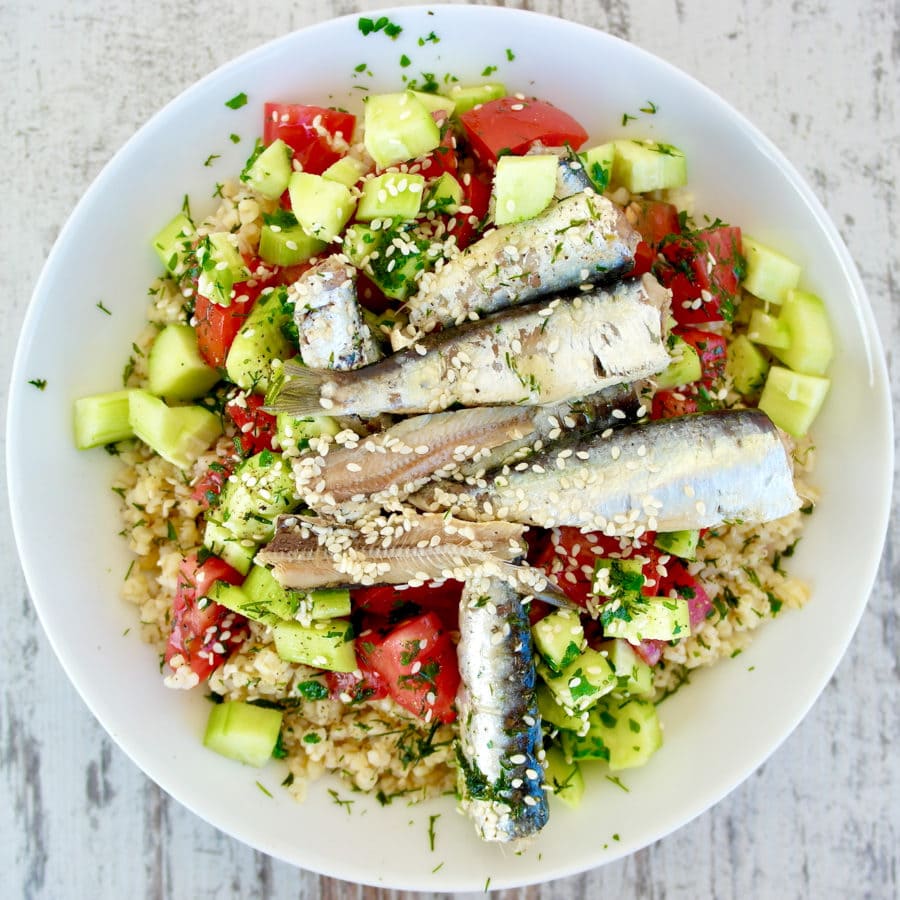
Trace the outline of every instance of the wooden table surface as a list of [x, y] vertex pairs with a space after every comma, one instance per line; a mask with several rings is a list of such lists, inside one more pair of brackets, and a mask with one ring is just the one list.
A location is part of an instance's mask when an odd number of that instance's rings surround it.
[[[900, 786], [897, 587], [900, 583], [900, 531], [895, 500], [888, 542], [872, 599], [845, 660], [806, 720], [762, 768], [723, 802], [678, 832], [625, 860], [564, 880], [499, 895], [508, 898], [847, 898], [899, 896]], [[0, 666], [0, 896], [14, 898], [382, 898], [402, 895], [318, 877], [257, 853], [218, 832], [165, 795], [122, 754], [90, 715], [58, 664], [31, 609], [3, 502], [0, 553], [5, 581]], [[717, 91], [765, 131], [799, 167], [833, 217], [860, 268], [890, 360], [900, 340], [897, 182], [900, 158], [900, 4], [892, 0], [565, 0], [526, 0], [504, 4], [555, 14], [609, 31], [671, 61]], [[375, 8], [378, 4], [348, 0], [257, 3], [160, 0], [8, 0], [0, 6], [0, 69], [3, 203], [0, 279], [0, 384], [6, 387], [19, 326], [44, 259], [66, 217], [95, 175], [140, 124], [193, 81], [236, 55], [283, 33], [333, 16]], [[891, 373], [897, 417], [900, 375]]]

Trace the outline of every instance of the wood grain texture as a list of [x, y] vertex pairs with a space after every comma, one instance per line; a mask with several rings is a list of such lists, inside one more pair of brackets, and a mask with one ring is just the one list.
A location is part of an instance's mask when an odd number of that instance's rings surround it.
[[[722, 803], [667, 839], [623, 861], [543, 886], [497, 894], [507, 900], [604, 897], [677, 898], [890, 898], [898, 896], [900, 786], [897, 587], [900, 583], [900, 514], [895, 500], [889, 538], [872, 600], [846, 658], [810, 715], [764, 766]], [[327, 880], [270, 859], [226, 837], [171, 800], [135, 768], [94, 721], [57, 664], [27, 597], [3, 503], [0, 552], [5, 580], [0, 658], [0, 892], [6, 898], [326, 898], [330, 900], [398, 900], [414, 896]], [[798, 164], [839, 227], [862, 273], [889, 356], [897, 416], [900, 381], [894, 355], [900, 343], [900, 290], [897, 182], [900, 159], [900, 7], [895, 0], [724, 0], [527, 0], [503, 4], [541, 11], [605, 29], [661, 56], [705, 82], [755, 122]], [[3, 148], [1, 245], [10, 248], [0, 267], [0, 382], [6, 387], [18, 330], [33, 286], [59, 228], [91, 180], [140, 123], [192, 82], [226, 60], [279, 34], [326, 18], [385, 5], [347, 0], [257, 4], [122, 0], [9, 0], [0, 6], [0, 126]]]

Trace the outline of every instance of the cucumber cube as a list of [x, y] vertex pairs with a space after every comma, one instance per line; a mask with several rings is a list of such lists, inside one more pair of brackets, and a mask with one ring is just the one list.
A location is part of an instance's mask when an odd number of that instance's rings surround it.
[[287, 188], [291, 173], [291, 159], [294, 152], [283, 140], [277, 139], [254, 158], [252, 157], [241, 176], [242, 180], [259, 193], [272, 200], [279, 198]]
[[348, 588], [325, 588], [312, 591], [301, 597], [296, 618], [311, 620], [324, 620], [347, 617], [351, 614], [351, 605], [350, 592]]
[[585, 646], [584, 631], [577, 613], [572, 610], [559, 609], [535, 623], [532, 629], [532, 635], [535, 646], [552, 672], [558, 673], [563, 670], [580, 655]]
[[213, 555], [218, 556], [240, 573], [246, 575], [251, 568], [252, 560], [256, 552], [257, 546], [253, 541], [238, 540], [233, 533], [219, 523], [208, 517], [204, 531], [203, 544]]
[[230, 233], [220, 232], [211, 234], [201, 239], [196, 250], [197, 260], [201, 268], [198, 283], [198, 293], [219, 305], [226, 307], [231, 305], [233, 285], [248, 280], [250, 273], [243, 261], [237, 245], [237, 238]]
[[670, 353], [671, 360], [667, 368], [655, 378], [658, 389], [668, 389], [687, 384], [699, 380], [702, 374], [701, 362], [697, 350], [679, 336], [674, 335]]
[[539, 663], [538, 670], [557, 702], [563, 709], [574, 713], [588, 709], [596, 703], [598, 699], [614, 689], [617, 683], [615, 672], [607, 658], [598, 651], [588, 648], [582, 653], [559, 674], [554, 674], [545, 664]]
[[758, 309], [752, 311], [748, 328], [748, 337], [750, 341], [766, 346], [772, 349], [783, 349], [787, 347], [790, 341], [788, 330], [784, 323], [777, 317]]
[[218, 581], [212, 587], [210, 596], [213, 600], [230, 610], [254, 621], [273, 626], [286, 620], [286, 618], [275, 613], [267, 604], [254, 602], [243, 587], [229, 584], [225, 582]]
[[615, 142], [608, 142], [586, 150], [579, 154], [584, 165], [587, 174], [597, 191], [601, 194], [607, 187], [611, 179], [615, 158]]
[[552, 746], [547, 749], [544, 764], [544, 782], [550, 785], [554, 796], [572, 808], [577, 808], [581, 803], [584, 792], [584, 781], [579, 764], [574, 761], [567, 761], [563, 752], [559, 747]]
[[167, 461], [181, 468], [189, 468], [223, 432], [220, 417], [199, 405], [169, 407], [162, 400], [143, 390], [131, 390], [129, 398], [129, 420], [135, 435], [142, 440]]
[[458, 180], [448, 172], [444, 172], [440, 177], [433, 182], [429, 189], [424, 206], [425, 211], [441, 214], [455, 215], [464, 201], [464, 191]]
[[413, 90], [411, 92], [416, 99], [431, 113], [442, 112], [448, 117], [452, 116], [457, 105], [455, 101], [449, 97], [439, 94], [422, 92]]
[[503, 156], [498, 160], [494, 180], [494, 220], [497, 225], [509, 224], [533, 218], [543, 211], [552, 201], [556, 187], [558, 157], [551, 154], [524, 156]]
[[608, 637], [622, 638], [634, 643], [639, 643], [644, 640], [660, 640], [665, 641], [676, 640], [689, 636], [691, 632], [688, 602], [681, 598], [656, 597], [642, 598], [624, 604], [628, 618], [613, 616], [603, 622], [604, 634]]
[[[619, 771], [644, 765], [662, 745], [662, 734], [655, 706], [648, 701], [633, 699], [623, 704], [605, 701], [590, 713], [590, 728], [584, 741], [605, 746], [608, 752], [607, 760], [611, 771]], [[573, 752], [573, 758], [581, 758], [578, 752]]]
[[684, 559], [691, 560], [695, 558], [700, 535], [699, 530], [682, 530], [670, 532], [659, 532], [653, 544], [665, 553]]
[[244, 461], [226, 482], [221, 493], [216, 515], [221, 524], [239, 540], [264, 541], [271, 535], [274, 517], [292, 510], [298, 505], [291, 468], [280, 454], [265, 450]]
[[682, 151], [671, 145], [649, 140], [615, 140], [614, 145], [613, 180], [625, 187], [631, 193], [641, 193], [678, 187], [687, 184], [687, 170], [686, 159]]
[[777, 304], [782, 303], [788, 291], [797, 287], [801, 271], [801, 267], [777, 251], [762, 244], [754, 239], [744, 235], [741, 242], [747, 265], [746, 272], [742, 285], [747, 291], [763, 300]]
[[830, 385], [830, 380], [822, 377], [797, 373], [779, 366], [773, 366], [769, 371], [759, 402], [759, 409], [766, 413], [776, 426], [796, 437], [805, 435], [822, 407]]
[[290, 310], [282, 302], [284, 296], [282, 290], [275, 290], [261, 295], [252, 308], [245, 322], [233, 341], [226, 358], [225, 368], [229, 379], [243, 389], [265, 394], [269, 386], [273, 370], [273, 360], [283, 360], [295, 355], [296, 350], [283, 329], [292, 322]]
[[428, 109], [410, 90], [406, 92], [372, 95], [366, 98], [364, 128], [366, 149], [381, 169], [427, 154], [439, 146], [441, 139], [440, 130]]
[[349, 189], [341, 183], [327, 179], [322, 176], [303, 172], [295, 172], [291, 175], [288, 187], [292, 211], [305, 232], [311, 236], [327, 242], [331, 241], [340, 234], [354, 211], [355, 203]]
[[192, 248], [195, 231], [193, 224], [186, 214], [179, 212], [153, 239], [152, 244], [160, 259], [167, 270], [174, 275], [180, 275], [185, 270], [185, 259]]
[[279, 736], [283, 715], [282, 711], [258, 706], [239, 701], [227, 701], [216, 705], [211, 709], [203, 743], [206, 747], [224, 756], [258, 768], [263, 767], [271, 757]]
[[617, 676], [616, 694], [648, 696], [654, 693], [652, 668], [640, 658], [630, 644], [626, 640], [615, 639], [603, 642], [600, 646], [601, 652], [606, 652]]
[[260, 614], [276, 620], [292, 620], [296, 614], [301, 594], [285, 589], [275, 578], [270, 569], [254, 564], [242, 586], [250, 606]]
[[305, 626], [297, 622], [286, 622], [275, 625], [273, 629], [276, 651], [280, 658], [288, 662], [301, 663], [329, 671], [352, 672], [357, 666], [352, 624], [347, 619], [334, 619], [325, 621], [318, 621]]
[[276, 435], [279, 446], [283, 449], [294, 448], [306, 449], [310, 439], [324, 435], [334, 436], [341, 431], [341, 425], [333, 418], [326, 415], [297, 418], [285, 413], [278, 413], [276, 417]]
[[367, 166], [358, 159], [349, 156], [340, 158], [322, 173], [323, 178], [342, 184], [351, 189], [367, 171]]
[[733, 382], [735, 389], [743, 395], [754, 395], [762, 389], [769, 369], [769, 362], [761, 351], [744, 335], [739, 335], [729, 344], [726, 370]]
[[579, 732], [586, 726], [584, 721], [579, 717], [567, 712], [557, 701], [553, 692], [546, 684], [539, 681], [536, 690], [536, 702], [543, 722], [557, 728], [575, 732]]
[[383, 249], [386, 232], [376, 231], [365, 225], [354, 224], [347, 229], [342, 246], [342, 251], [348, 258], [352, 264], [358, 268], [364, 268], [372, 253], [379, 252]]
[[600, 558], [595, 560], [592, 584], [592, 593], [614, 600], [619, 599], [624, 600], [639, 599], [644, 582], [642, 562], [637, 558], [626, 559]]
[[120, 441], [136, 436], [130, 421], [129, 409], [131, 389], [78, 398], [74, 405], [74, 425], [75, 445], [77, 449], [87, 449]]
[[356, 216], [359, 221], [369, 221], [380, 218], [411, 220], [415, 218], [419, 211], [422, 203], [425, 180], [421, 175], [391, 172], [364, 181], [362, 194], [358, 204]]
[[786, 295], [779, 318], [787, 330], [789, 342], [787, 348], [773, 348], [773, 354], [794, 371], [810, 375], [824, 375], [833, 356], [834, 350], [831, 331], [824, 304], [818, 296], [801, 291], [789, 290]]
[[454, 85], [448, 92], [448, 96], [455, 102], [455, 111], [457, 115], [461, 114], [479, 105], [507, 96], [507, 89], [503, 83], [486, 83], [481, 85], [469, 86]]
[[280, 210], [274, 214], [265, 216], [260, 236], [259, 255], [265, 262], [280, 266], [291, 266], [305, 262], [323, 251], [327, 246], [326, 242], [310, 236], [297, 221], [293, 214], [285, 210]]
[[172, 400], [189, 400], [204, 396], [220, 379], [219, 372], [206, 364], [199, 354], [196, 329], [186, 324], [169, 324], [158, 334], [150, 350], [147, 361], [149, 388], [153, 394]]

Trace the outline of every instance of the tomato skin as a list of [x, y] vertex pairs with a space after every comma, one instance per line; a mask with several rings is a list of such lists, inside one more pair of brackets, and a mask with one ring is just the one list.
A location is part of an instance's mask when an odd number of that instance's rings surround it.
[[657, 255], [652, 246], [645, 241], [640, 241], [636, 248], [634, 258], [634, 264], [632, 270], [628, 273], [629, 277], [639, 277], [651, 271]]
[[371, 620], [375, 627], [393, 624], [423, 612], [431, 612], [439, 616], [443, 629], [449, 632], [458, 630], [459, 606], [463, 586], [461, 582], [450, 580], [436, 584], [431, 581], [416, 587], [405, 587], [401, 590], [391, 584], [351, 588], [351, 600], [353, 608], [362, 612], [367, 622]]
[[698, 412], [699, 406], [695, 393], [686, 388], [679, 390], [661, 390], [656, 392], [653, 397], [650, 415], [651, 420], [674, 418]]
[[185, 558], [180, 568], [176, 593], [173, 603], [171, 631], [167, 643], [165, 659], [170, 666], [177, 656], [182, 658], [179, 667], [187, 666], [203, 681], [245, 641], [249, 633], [246, 619], [215, 602], [206, 599], [213, 584], [217, 581], [224, 581], [230, 584], [242, 584], [244, 577], [218, 557], [210, 556], [201, 565], [195, 553]]
[[724, 379], [727, 356], [727, 340], [721, 335], [708, 331], [696, 328], [679, 327], [675, 329], [675, 333], [696, 350], [699, 356], [701, 365], [701, 381], [708, 387]]
[[[299, 162], [304, 172], [320, 174], [342, 156], [345, 148], [341, 148], [341, 142], [351, 143], [355, 122], [355, 116], [337, 110], [291, 103], [265, 103], [264, 108], [264, 143], [268, 145], [279, 138], [294, 150], [293, 159]], [[342, 140], [335, 148], [337, 134]]]
[[215, 463], [198, 479], [193, 488], [191, 497], [199, 503], [202, 510], [206, 510], [215, 505], [225, 483], [231, 473], [231, 468], [221, 463]]
[[562, 146], [567, 144], [576, 150], [587, 140], [588, 134], [573, 117], [548, 102], [533, 98], [521, 100], [514, 97], [504, 97], [481, 105], [465, 112], [460, 117], [473, 153], [482, 163], [495, 163], [502, 151], [517, 155], [525, 154], [531, 145], [539, 141], [546, 146]]
[[376, 672], [385, 679], [391, 696], [397, 703], [414, 714], [429, 721], [452, 722], [457, 715], [453, 706], [460, 680], [455, 648], [446, 631], [442, 629], [440, 618], [435, 613], [429, 612], [405, 621], [387, 631], [363, 631], [357, 639], [357, 660], [362, 673]]
[[[489, 179], [475, 173], [467, 173], [461, 177], [465, 204], [472, 208], [472, 212], [467, 214], [460, 214], [456, 215], [457, 223], [450, 233], [456, 237], [457, 246], [462, 249], [469, 245], [476, 237], [480, 224], [484, 219], [488, 212], [491, 195], [491, 185]], [[477, 219], [477, 225], [469, 221], [470, 217]]]
[[681, 229], [677, 207], [667, 202], [641, 199], [633, 201], [629, 209], [634, 209], [637, 213], [637, 220], [634, 225], [635, 229], [640, 233], [644, 241], [651, 245], [656, 245], [669, 235], [677, 235], [681, 233]]
[[261, 408], [266, 400], [260, 394], [241, 394], [226, 403], [225, 410], [234, 423], [238, 430], [237, 438], [240, 444], [242, 453], [247, 456], [273, 449], [272, 441], [277, 429], [277, 418]]
[[742, 254], [740, 227], [716, 226], [663, 240], [659, 248], [664, 260], [654, 265], [654, 271], [661, 283], [673, 291], [672, 314], [679, 326], [717, 321], [731, 320], [734, 302], [738, 295], [745, 264]]
[[452, 129], [448, 127], [444, 130], [439, 146], [424, 159], [420, 165], [419, 174], [428, 179], [440, 177], [445, 172], [457, 177], [458, 171], [457, 141]]
[[238, 332], [245, 322], [259, 294], [259, 288], [243, 287], [240, 298], [234, 299], [229, 307], [222, 307], [201, 295], [197, 295], [194, 310], [199, 353], [205, 362], [213, 368], [224, 368], [228, 352]]

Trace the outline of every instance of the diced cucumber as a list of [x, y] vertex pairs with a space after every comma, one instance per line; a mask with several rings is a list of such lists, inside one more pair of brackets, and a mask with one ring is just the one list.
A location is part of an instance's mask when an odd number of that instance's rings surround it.
[[321, 588], [301, 596], [297, 612], [294, 616], [299, 619], [312, 620], [324, 620], [350, 616], [351, 612], [351, 603], [350, 592], [348, 588]]
[[463, 189], [458, 180], [448, 172], [444, 173], [430, 185], [424, 207], [424, 211], [455, 215], [464, 201], [464, 194]]
[[218, 305], [226, 307], [231, 305], [233, 285], [248, 280], [250, 273], [244, 262], [238, 249], [236, 236], [225, 232], [217, 232], [200, 239], [196, 249], [196, 257], [201, 269], [197, 289], [200, 294]]
[[474, 107], [506, 96], [507, 92], [505, 84], [493, 82], [479, 85], [469, 86], [453, 85], [448, 92], [448, 96], [455, 102], [455, 111], [457, 115], [467, 111]]
[[365, 266], [373, 253], [380, 252], [384, 244], [384, 232], [376, 231], [366, 225], [354, 224], [348, 228], [344, 236], [342, 251], [354, 266], [361, 268]]
[[270, 199], [278, 199], [287, 188], [291, 173], [291, 159], [294, 151], [281, 139], [277, 139], [250, 160], [241, 176], [242, 180], [259, 193]]
[[121, 441], [135, 436], [129, 413], [129, 401], [131, 390], [118, 391], [83, 397], [76, 400], [74, 406], [74, 425], [75, 445], [77, 449], [87, 449]]
[[[357, 224], [348, 228], [343, 245], [343, 251], [354, 265], [362, 269], [386, 296], [403, 301], [417, 289], [417, 281], [420, 275], [434, 265], [435, 257], [427, 240], [414, 238], [402, 228], [398, 229], [374, 231], [365, 225]], [[389, 257], [382, 252], [396, 236], [404, 237], [410, 245], [414, 245], [416, 249], [406, 255], [396, 254]]]
[[341, 672], [353, 672], [357, 666], [352, 624], [347, 619], [333, 619], [325, 621], [318, 621], [305, 626], [297, 622], [288, 622], [277, 624], [273, 628], [276, 651], [284, 661], [302, 663], [326, 670]]
[[537, 154], [526, 156], [503, 156], [498, 160], [495, 173], [493, 190], [495, 203], [494, 220], [497, 225], [509, 224], [533, 218], [543, 211], [551, 202], [556, 188], [557, 169], [559, 164], [558, 156], [550, 154]]
[[131, 390], [129, 397], [129, 420], [134, 433], [164, 459], [181, 468], [189, 468], [222, 433], [221, 419], [217, 415], [199, 405], [168, 407], [164, 401], [143, 390]]
[[240, 573], [246, 575], [251, 567], [252, 561], [257, 549], [256, 543], [237, 539], [233, 533], [222, 525], [209, 517], [205, 524], [203, 544], [212, 554], [219, 557]]
[[208, 748], [224, 756], [258, 768], [263, 767], [271, 757], [279, 736], [283, 715], [282, 711], [258, 706], [240, 701], [226, 701], [213, 706], [210, 713], [203, 743]]
[[798, 290], [789, 290], [786, 295], [779, 318], [787, 330], [789, 342], [787, 348], [773, 348], [773, 354], [794, 371], [809, 375], [824, 375], [833, 356], [834, 350], [831, 331], [824, 304], [818, 296]]
[[293, 620], [300, 601], [300, 592], [286, 590], [275, 578], [270, 569], [254, 564], [243, 584], [242, 588], [249, 602], [254, 609], [278, 620]]
[[671, 532], [658, 532], [653, 545], [665, 553], [687, 560], [695, 560], [700, 534], [699, 530], [682, 530]]
[[352, 188], [367, 171], [367, 166], [361, 161], [353, 157], [345, 156], [335, 162], [322, 173], [323, 178], [342, 184], [348, 188]]
[[184, 271], [186, 257], [192, 249], [195, 230], [193, 223], [185, 213], [179, 213], [153, 237], [152, 244], [156, 252], [166, 269], [172, 274], [179, 275]]
[[645, 640], [658, 640], [667, 641], [680, 639], [691, 635], [688, 602], [681, 598], [655, 597], [642, 598], [622, 604], [628, 618], [621, 618], [613, 614], [603, 621], [604, 636], [627, 639], [635, 644]]
[[559, 674], [555, 674], [542, 662], [538, 662], [538, 670], [559, 705], [566, 711], [577, 712], [585, 710], [594, 705], [598, 699], [615, 688], [617, 682], [615, 673], [607, 658], [596, 650], [589, 648], [584, 651]]
[[305, 449], [310, 439], [324, 435], [336, 435], [341, 429], [340, 424], [333, 418], [326, 415], [297, 418], [285, 413], [278, 413], [276, 417], [276, 436], [279, 446], [283, 449], [294, 448]]
[[583, 725], [582, 719], [568, 712], [558, 703], [552, 690], [542, 681], [538, 681], [536, 692], [537, 705], [543, 722], [556, 728], [575, 732], [579, 732]]
[[574, 761], [567, 761], [562, 750], [556, 746], [552, 746], [547, 749], [544, 764], [544, 782], [550, 785], [554, 796], [572, 808], [576, 808], [580, 805], [584, 792], [584, 781], [579, 764]]
[[608, 142], [586, 150], [579, 154], [584, 164], [586, 172], [596, 190], [600, 193], [605, 191], [611, 179], [615, 160], [615, 142]]
[[422, 204], [425, 179], [422, 175], [390, 172], [368, 179], [363, 184], [363, 188], [357, 209], [356, 218], [361, 221], [370, 221], [374, 219], [385, 218], [404, 220], [411, 220], [415, 218]]
[[190, 400], [203, 396], [221, 379], [219, 372], [206, 364], [199, 354], [196, 329], [187, 324], [172, 323], [168, 325], [157, 335], [149, 352], [147, 361], [149, 389], [153, 394], [173, 400]]
[[798, 437], [806, 433], [822, 407], [830, 385], [829, 378], [797, 373], [781, 366], [771, 366], [759, 402], [759, 409], [766, 413], [775, 425], [792, 435]]
[[626, 559], [600, 558], [595, 560], [592, 584], [592, 593], [614, 600], [627, 600], [640, 598], [644, 580], [642, 562], [637, 558]]
[[248, 595], [242, 586], [232, 585], [222, 581], [218, 581], [212, 586], [210, 595], [213, 600], [230, 610], [243, 616], [248, 619], [272, 626], [290, 620], [290, 617], [283, 617], [274, 613], [267, 604], [254, 602]]
[[227, 480], [220, 495], [220, 501], [215, 514], [216, 519], [239, 540], [264, 541], [271, 535], [275, 517], [299, 506], [299, 499], [295, 495], [295, 488], [291, 467], [280, 454], [265, 450], [243, 462]]
[[672, 335], [672, 346], [670, 352], [671, 360], [667, 368], [655, 378], [658, 389], [668, 389], [691, 383], [700, 379], [702, 371], [699, 355], [696, 349], [677, 335]]
[[777, 304], [782, 303], [788, 291], [797, 287], [802, 268], [782, 254], [743, 234], [741, 243], [746, 261], [746, 273], [742, 284], [743, 288], [761, 299]]
[[444, 112], [448, 117], [453, 115], [456, 107], [456, 102], [449, 97], [439, 94], [422, 92], [413, 90], [411, 92], [420, 103], [430, 112]]
[[687, 170], [686, 159], [682, 151], [671, 145], [648, 140], [615, 140], [614, 145], [613, 180], [624, 187], [631, 193], [638, 193], [679, 187], [687, 184]]
[[311, 236], [327, 242], [331, 241], [340, 234], [354, 211], [355, 203], [350, 191], [345, 185], [318, 175], [302, 172], [295, 172], [290, 176], [289, 191], [292, 212], [306, 233]]
[[584, 631], [577, 613], [567, 609], [559, 609], [535, 623], [532, 627], [532, 635], [535, 646], [552, 672], [559, 673], [580, 655], [585, 646]]
[[790, 338], [785, 324], [777, 317], [758, 309], [752, 311], [748, 328], [748, 337], [750, 341], [766, 346], [772, 349], [783, 349], [788, 346]]
[[364, 138], [366, 149], [381, 169], [427, 154], [439, 146], [441, 139], [440, 130], [429, 111], [411, 91], [367, 96], [365, 103]]
[[261, 295], [252, 308], [244, 324], [236, 336], [226, 357], [226, 372], [230, 380], [243, 389], [265, 394], [272, 375], [272, 363], [274, 359], [283, 360], [297, 352], [283, 330], [292, 320], [290, 309], [285, 306], [284, 289], [277, 289]]
[[612, 772], [643, 766], [662, 745], [662, 734], [655, 706], [647, 701], [633, 698], [621, 703], [614, 699], [606, 699], [590, 712], [590, 728], [584, 737], [571, 736], [569, 746], [572, 759], [606, 759]]
[[290, 266], [302, 263], [322, 252], [327, 246], [326, 242], [310, 236], [297, 221], [295, 216], [287, 210], [278, 210], [275, 214], [264, 216], [264, 223], [261, 230], [258, 254], [265, 262], [280, 266]]
[[654, 691], [652, 668], [642, 659], [638, 655], [627, 641], [618, 639], [603, 642], [600, 647], [601, 652], [606, 652], [616, 674], [617, 680], [617, 687], [615, 693], [631, 696], [650, 696]]
[[754, 395], [760, 391], [765, 381], [769, 368], [769, 362], [761, 351], [744, 335], [738, 335], [729, 343], [726, 370], [733, 382], [735, 389], [743, 395]]

